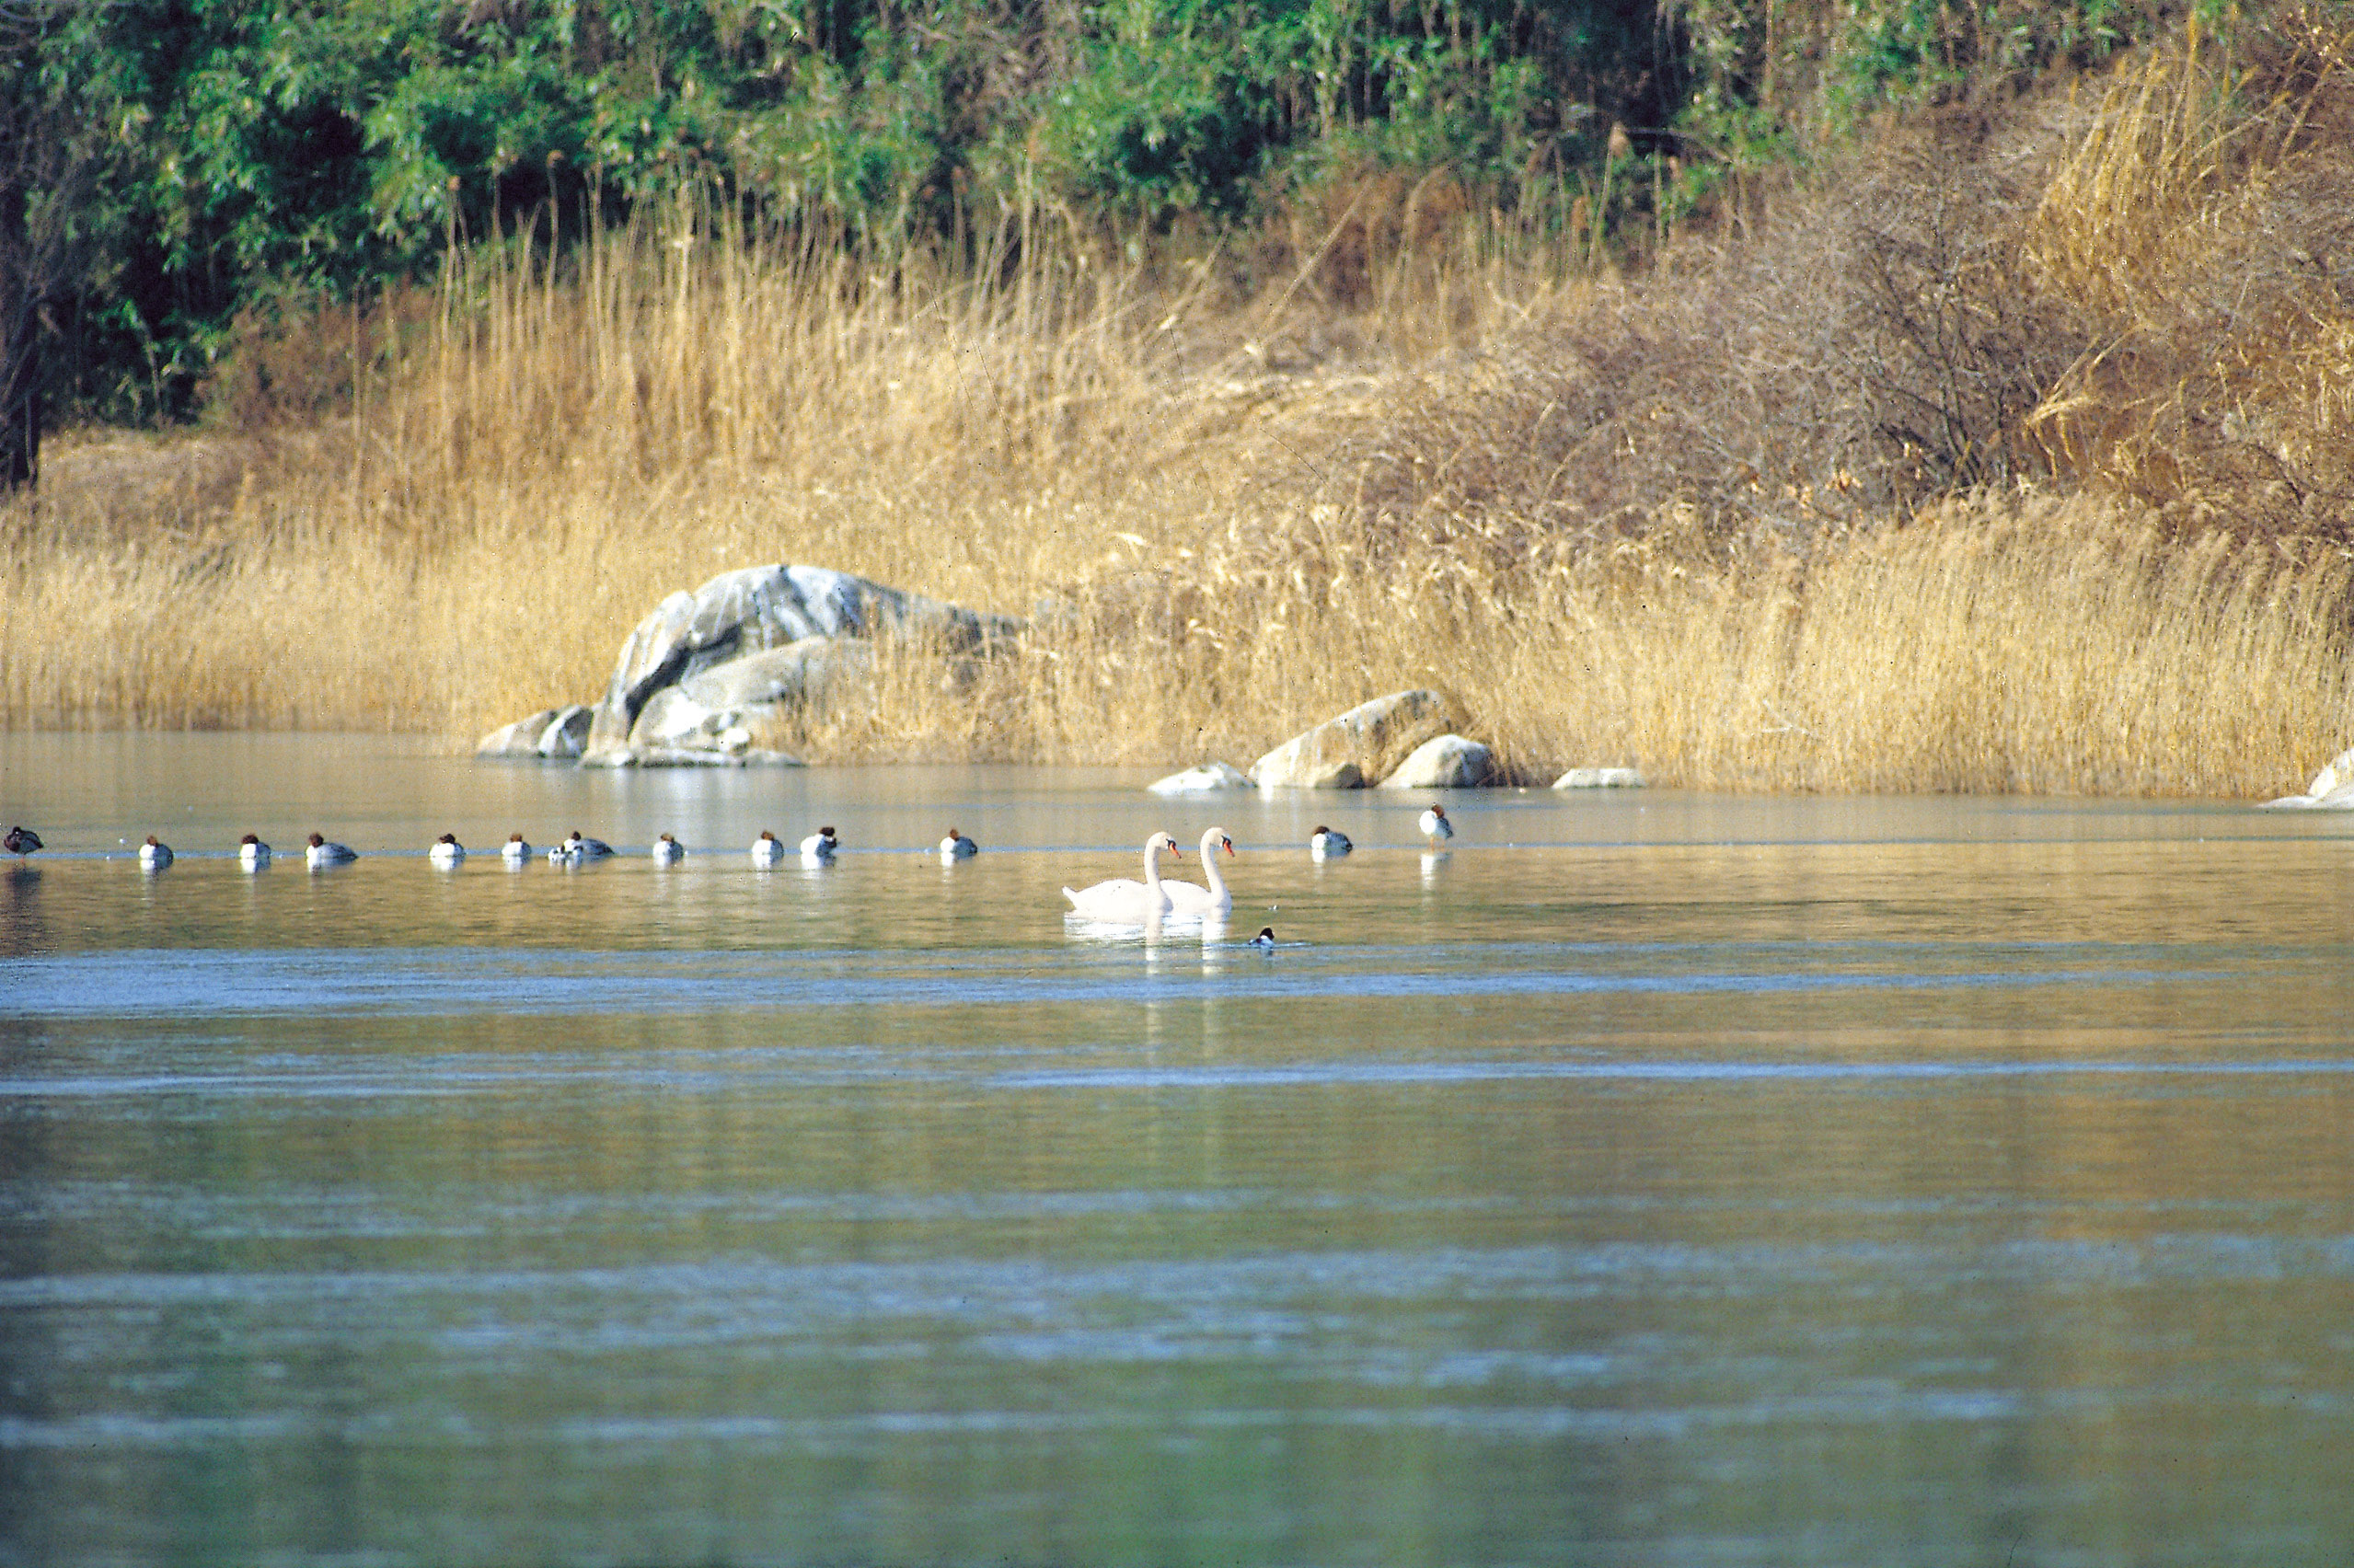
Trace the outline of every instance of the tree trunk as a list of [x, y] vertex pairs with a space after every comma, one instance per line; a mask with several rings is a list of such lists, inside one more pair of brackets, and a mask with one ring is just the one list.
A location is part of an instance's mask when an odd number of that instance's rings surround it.
[[40, 417], [38, 290], [26, 227], [25, 197], [21, 188], [0, 185], [0, 495], [34, 486], [38, 478]]

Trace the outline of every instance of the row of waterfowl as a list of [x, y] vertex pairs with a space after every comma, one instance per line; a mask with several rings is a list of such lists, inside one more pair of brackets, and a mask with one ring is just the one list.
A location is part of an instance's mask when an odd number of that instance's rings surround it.
[[[551, 864], [579, 863], [613, 856], [612, 846], [574, 830], [544, 853]], [[359, 858], [357, 852], [314, 831], [306, 840], [306, 860], [313, 868], [349, 862]], [[798, 854], [805, 863], [820, 864], [833, 860], [841, 840], [829, 824], [799, 842]], [[1311, 856], [1320, 860], [1348, 855], [1355, 847], [1344, 834], [1320, 824], [1309, 838]], [[0, 839], [0, 847], [21, 859], [45, 847], [37, 831], [13, 824]], [[239, 863], [249, 871], [270, 866], [274, 853], [270, 845], [249, 832], [238, 842]], [[786, 860], [788, 847], [770, 831], [764, 829], [749, 848], [756, 864], [774, 866]], [[952, 825], [937, 847], [944, 863], [967, 859], [979, 852], [977, 843]], [[444, 833], [428, 848], [428, 859], [439, 866], [462, 864], [469, 853], [453, 834]], [[1419, 829], [1433, 845], [1453, 837], [1453, 828], [1441, 807], [1433, 806], [1420, 815]], [[175, 851], [150, 834], [137, 852], [143, 868], [159, 869], [174, 862]], [[687, 852], [671, 833], [664, 832], [651, 847], [652, 859], [666, 865], [684, 859]], [[1231, 856], [1233, 846], [1219, 828], [1204, 835], [1203, 853], [1214, 888], [1223, 888], [1212, 855], [1214, 838]], [[537, 850], [517, 832], [501, 848], [502, 859], [511, 864], [527, 861]], [[1159, 881], [1154, 853], [1147, 853], [1148, 883]], [[1125, 878], [1098, 886], [1143, 886]], [[1171, 839], [1163, 847], [1172, 857], [1181, 858]]]

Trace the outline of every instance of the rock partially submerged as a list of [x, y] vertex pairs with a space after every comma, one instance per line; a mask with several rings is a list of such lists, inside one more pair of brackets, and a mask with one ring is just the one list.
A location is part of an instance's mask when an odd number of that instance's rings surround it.
[[1148, 792], [1161, 796], [1184, 796], [1252, 788], [1250, 777], [1224, 762], [1214, 762], [1191, 768], [1161, 778], [1146, 787]]
[[1379, 788], [1390, 790], [1421, 790], [1478, 787], [1488, 782], [1493, 770], [1492, 748], [1457, 734], [1441, 734], [1421, 744], [1381, 781]]
[[800, 765], [780, 744], [782, 732], [806, 704], [845, 701], [866, 686], [875, 640], [894, 637], [966, 661], [991, 652], [1021, 633], [1021, 622], [1012, 617], [977, 612], [828, 569], [781, 564], [724, 572], [694, 591], [671, 594], [639, 623], [624, 644], [603, 700], [568, 724], [564, 749], [547, 749], [548, 729], [526, 750], [521, 732], [558, 716], [554, 709], [493, 732], [477, 747], [479, 755], [576, 756], [587, 767]]
[[1568, 769], [1552, 786], [1555, 790], [1605, 789], [1644, 789], [1646, 782], [1637, 769], [1621, 767], [1578, 767]]
[[478, 743], [477, 756], [526, 759], [571, 759], [582, 755], [594, 711], [586, 706], [575, 704], [561, 709], [542, 710], [489, 733]]
[[2302, 794], [2285, 797], [2264, 802], [2261, 809], [2291, 809], [2354, 810], [2354, 747], [2340, 754], [2316, 774]]
[[1386, 778], [1419, 746], [1450, 729], [1449, 705], [1439, 693], [1419, 687], [1375, 698], [1305, 732], [1261, 756], [1249, 771], [1249, 778], [1260, 788], [1350, 789], [1363, 787]]

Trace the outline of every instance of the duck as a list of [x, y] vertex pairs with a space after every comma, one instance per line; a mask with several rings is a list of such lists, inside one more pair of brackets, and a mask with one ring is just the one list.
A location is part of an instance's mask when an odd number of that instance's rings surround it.
[[453, 868], [462, 863], [467, 852], [452, 833], [444, 833], [428, 848], [429, 860], [437, 867]]
[[519, 832], [512, 833], [501, 851], [502, 859], [511, 866], [519, 865], [527, 860], [533, 852], [533, 847]]
[[838, 844], [838, 839], [833, 825], [824, 825], [818, 832], [804, 838], [799, 847], [804, 862], [814, 864], [830, 861], [835, 856]]
[[163, 844], [156, 836], [150, 834], [139, 847], [138, 856], [143, 870], [162, 870], [171, 865], [175, 858], [174, 853], [168, 846]]
[[1418, 827], [1427, 840], [1436, 845], [1454, 836], [1454, 831], [1441, 806], [1434, 804], [1420, 815]]
[[1353, 850], [1353, 844], [1346, 835], [1320, 824], [1310, 835], [1310, 845], [1312, 859], [1322, 859], [1345, 856]]
[[342, 844], [325, 840], [319, 833], [313, 832], [306, 838], [306, 864], [313, 869], [350, 862], [359, 858], [355, 852]]
[[977, 854], [979, 847], [976, 842], [962, 834], [956, 826], [951, 826], [939, 847], [940, 855], [944, 862], [968, 858]]
[[1062, 891], [1075, 913], [1085, 917], [1143, 924], [1158, 918], [1170, 908], [1166, 889], [1159, 875], [1158, 858], [1164, 851], [1179, 860], [1183, 856], [1170, 834], [1159, 831], [1145, 842], [1143, 853], [1144, 880], [1112, 879], [1075, 891], [1066, 886]]
[[609, 857], [613, 852], [610, 846], [603, 841], [585, 836], [574, 828], [561, 844], [549, 849], [548, 858], [551, 863], [573, 863]]
[[1185, 882], [1170, 882], [1162, 885], [1171, 913], [1179, 915], [1224, 915], [1232, 909], [1232, 896], [1220, 873], [1216, 856], [1221, 848], [1229, 858], [1236, 855], [1230, 839], [1222, 828], [1214, 826], [1205, 831], [1200, 842], [1200, 853], [1207, 887], [1199, 887]]
[[44, 843], [37, 832], [18, 825], [12, 825], [0, 840], [0, 846], [21, 859], [42, 847]]
[[756, 865], [765, 867], [775, 866], [782, 861], [787, 847], [771, 831], [764, 829], [751, 847], [751, 858]]
[[651, 848], [652, 857], [658, 864], [666, 865], [674, 864], [685, 858], [686, 850], [671, 833], [664, 832]]
[[239, 864], [246, 871], [254, 871], [265, 869], [270, 865], [272, 855], [271, 847], [252, 833], [246, 833], [240, 839], [238, 852]]
[[1276, 944], [1276, 940], [1272, 927], [1263, 927], [1257, 934], [1250, 941], [1248, 945], [1263, 950], [1273, 950]]

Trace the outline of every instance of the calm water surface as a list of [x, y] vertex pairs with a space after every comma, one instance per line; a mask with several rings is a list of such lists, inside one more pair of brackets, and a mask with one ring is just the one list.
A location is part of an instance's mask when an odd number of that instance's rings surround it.
[[[1410, 801], [1365, 794], [1161, 803], [1131, 774], [969, 768], [599, 775], [465, 761], [382, 738], [0, 736], [0, 816], [41, 828], [50, 849], [0, 876], [0, 1563], [2346, 1564], [2354, 1553], [2354, 821], [2214, 804], [1460, 793], [1451, 853], [1422, 852]], [[1135, 871], [1155, 827], [1191, 844], [1215, 820], [1235, 836], [1233, 922], [1142, 936], [1067, 927], [1057, 888]], [[422, 849], [445, 829], [479, 850], [579, 827], [639, 853], [580, 870], [428, 867]], [[794, 839], [830, 821], [848, 846], [835, 867], [756, 871], [743, 849], [764, 825]], [[312, 875], [297, 850], [313, 826], [363, 851], [354, 866]], [[1355, 858], [1318, 868], [1302, 846], [1319, 821], [1357, 838]], [[228, 851], [248, 829], [278, 845], [276, 868], [247, 877]], [[955, 823], [985, 849], [954, 868], [919, 852]], [[150, 830], [181, 851], [160, 876], [128, 857]], [[658, 870], [641, 847], [668, 829], [693, 855]]]

